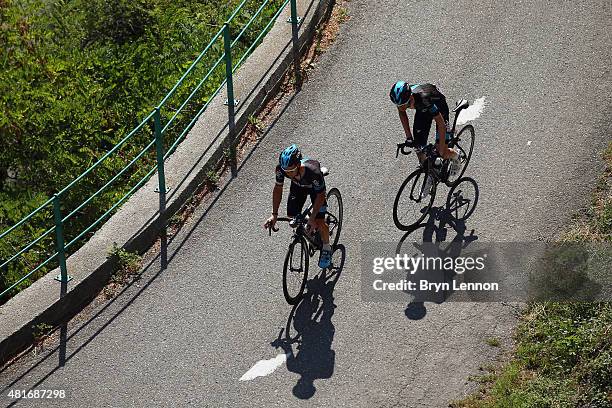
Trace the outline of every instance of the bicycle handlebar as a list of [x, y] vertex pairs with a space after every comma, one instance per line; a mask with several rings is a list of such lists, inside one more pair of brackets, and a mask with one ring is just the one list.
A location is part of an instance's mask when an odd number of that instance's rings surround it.
[[408, 148], [412, 149], [413, 147], [414, 149], [414, 141], [409, 141], [407, 140], [403, 143], [401, 143], [397, 144], [396, 157], [397, 158], [399, 154], [400, 150], [403, 155], [407, 155], [411, 153], [413, 151], [411, 150], [405, 150]]
[[[286, 221], [288, 222], [292, 220], [292, 218], [284, 217], [279, 217], [278, 219], [277, 217], [277, 222], [280, 221]], [[272, 231], [277, 232], [279, 231], [279, 228], [275, 227], [269, 227], [268, 229], [270, 237]]]

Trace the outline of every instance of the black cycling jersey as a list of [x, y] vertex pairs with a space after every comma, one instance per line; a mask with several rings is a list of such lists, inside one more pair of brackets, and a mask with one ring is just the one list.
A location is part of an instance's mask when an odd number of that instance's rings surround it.
[[442, 103], [446, 104], [445, 96], [432, 84], [427, 83], [423, 84], [416, 84], [410, 86], [412, 94], [414, 95], [415, 105], [415, 109], [420, 113], [426, 113], [434, 115], [438, 113], [440, 110]]
[[[414, 106], [416, 111], [413, 126], [413, 136], [416, 143], [421, 146], [426, 145], [433, 118], [440, 112], [445, 122], [447, 131], [446, 138], [447, 143], [451, 137], [449, 125], [449, 109], [444, 95], [432, 84], [426, 83], [424, 84], [416, 84], [410, 86], [415, 101]], [[436, 130], [436, 142], [440, 138]]]
[[[287, 202], [287, 213], [289, 217], [293, 217], [297, 215], [301, 212], [307, 196], [310, 196], [313, 206], [318, 194], [325, 191], [325, 186], [324, 177], [321, 171], [319, 161], [308, 159], [302, 159], [301, 163], [305, 168], [303, 176], [298, 180], [292, 179], [289, 196]], [[283, 185], [285, 177], [289, 178], [279, 165], [276, 166], [276, 185]], [[320, 219], [324, 218], [327, 208], [327, 203], [325, 200], [315, 217]]]
[[[299, 180], [291, 179], [292, 183], [302, 188], [310, 190], [314, 193], [325, 191], [325, 186], [324, 177], [321, 171], [320, 164], [318, 161], [310, 159], [302, 159], [301, 163], [304, 167], [304, 173]], [[278, 164], [276, 167], [276, 184], [283, 185], [285, 177], [289, 178]]]

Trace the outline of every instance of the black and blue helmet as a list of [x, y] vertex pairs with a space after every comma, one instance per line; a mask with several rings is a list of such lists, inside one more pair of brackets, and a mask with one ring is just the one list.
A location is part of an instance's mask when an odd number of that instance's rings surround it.
[[302, 155], [297, 145], [293, 144], [285, 149], [281, 152], [279, 159], [279, 163], [282, 169], [285, 170], [291, 167], [300, 162]]
[[397, 81], [392, 87], [390, 91], [390, 98], [393, 103], [399, 106], [407, 103], [409, 98], [411, 94], [411, 90], [409, 84], [403, 81]]

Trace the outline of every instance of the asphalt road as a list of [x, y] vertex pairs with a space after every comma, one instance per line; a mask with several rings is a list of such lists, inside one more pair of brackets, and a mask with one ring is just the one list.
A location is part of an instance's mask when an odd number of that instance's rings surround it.
[[[142, 279], [71, 334], [66, 367], [57, 370], [57, 355], [49, 352], [23, 360], [0, 373], [3, 396], [11, 389], [64, 389], [68, 396], [65, 400], [21, 401], [16, 406], [39, 405], [77, 407], [211, 406], [442, 407], [476, 387], [466, 379], [497, 357], [500, 349], [486, 345], [486, 338], [500, 338], [506, 348], [515, 320], [513, 307], [497, 303], [427, 303], [420, 310], [406, 309], [406, 303], [365, 303], [361, 297], [361, 247], [369, 242], [397, 242], [403, 235], [394, 227], [391, 212], [395, 193], [407, 171], [414, 167], [414, 157], [395, 158], [394, 144], [403, 138], [396, 111], [388, 100], [388, 89], [395, 80], [436, 82], [449, 99], [486, 97], [487, 107], [475, 124], [477, 139], [475, 152], [466, 175], [473, 177], [481, 188], [479, 206], [465, 226], [483, 242], [551, 239], [564, 228], [572, 213], [588, 203], [589, 194], [602, 167], [597, 158], [610, 137], [610, 62], [612, 14], [609, 1], [466, 1], [413, 2], [353, 0], [349, 5], [350, 20], [343, 25], [337, 41], [324, 55], [305, 86], [211, 208], [200, 208], [172, 245], [169, 269], [159, 273], [156, 261], [148, 267]], [[326, 184], [340, 188], [346, 209], [342, 242], [346, 248], [345, 266], [337, 283], [318, 283], [319, 297], [309, 298], [294, 314], [282, 297], [281, 270], [288, 231], [269, 237], [260, 226], [269, 213], [278, 151], [291, 142], [299, 143], [305, 153], [332, 169]], [[239, 381], [258, 361], [277, 358], [287, 352], [290, 357], [271, 374], [248, 381]], [[301, 346], [273, 343], [293, 313], [294, 330], [302, 330]], [[321, 311], [312, 323], [312, 309]]]

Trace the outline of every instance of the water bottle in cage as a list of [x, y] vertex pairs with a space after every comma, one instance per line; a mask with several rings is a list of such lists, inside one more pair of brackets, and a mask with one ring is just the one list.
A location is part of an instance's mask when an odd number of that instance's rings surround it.
[[433, 166], [434, 170], [439, 177], [444, 178], [445, 178], [445, 174], [446, 172], [444, 166], [444, 160], [440, 157], [436, 157], [434, 161]]

